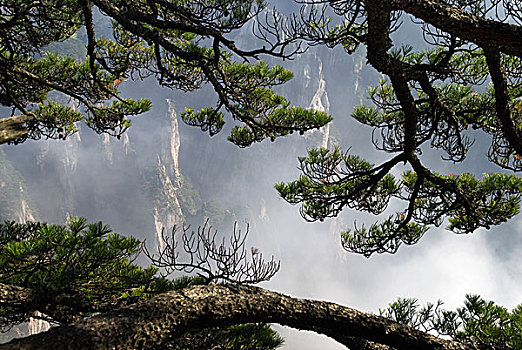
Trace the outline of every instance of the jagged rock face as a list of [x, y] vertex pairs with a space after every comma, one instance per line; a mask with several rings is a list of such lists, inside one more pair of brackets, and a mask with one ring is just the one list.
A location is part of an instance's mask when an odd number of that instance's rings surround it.
[[[324, 78], [323, 69], [323, 64], [321, 60], [317, 57], [318, 65], [318, 87], [309, 105], [309, 108], [328, 113], [330, 112], [330, 104], [327, 93], [326, 88], [326, 82]], [[316, 131], [311, 131], [311, 133], [318, 132], [322, 134], [322, 137], [320, 142], [319, 147], [324, 148], [328, 148], [328, 144], [330, 133], [330, 123]]]
[[[28, 323], [28, 335], [38, 334], [39, 333], [47, 331], [51, 328], [49, 322], [46, 321], [38, 318], [31, 318], [29, 322]], [[38, 311], [36, 316], [41, 316], [41, 315]]]
[[6, 159], [5, 155], [2, 148], [0, 148], [0, 221], [7, 220], [13, 220], [22, 223], [35, 220], [34, 208], [29, 196], [25, 188], [24, 180], [22, 176], [13, 166], [10, 161]]
[[164, 137], [162, 137], [162, 149], [161, 158], [164, 164], [169, 165], [169, 169], [170, 175], [174, 177], [177, 181], [181, 181], [181, 175], [179, 167], [179, 152], [181, 143], [179, 130], [178, 119], [173, 100], [167, 99], [166, 102], [168, 106], [167, 116], [169, 117], [170, 123], [170, 128], [165, 129]]
[[[16, 220], [21, 223], [25, 223], [29, 221], [35, 221], [35, 219], [32, 213], [32, 211], [27, 202], [24, 198], [23, 200], [22, 198], [20, 207]], [[23, 192], [23, 188], [20, 188], [20, 191]]]
[[50, 140], [41, 140], [38, 144], [36, 159], [36, 164], [39, 173], [43, 180], [42, 185], [47, 188], [55, 203], [56, 207], [51, 210], [50, 206], [42, 205], [45, 217], [49, 215], [65, 220], [70, 215], [74, 214], [76, 191], [76, 184], [73, 182], [76, 175], [79, 159], [79, 152], [81, 145], [81, 129], [76, 134], [72, 135], [66, 140], [62, 142], [54, 142]]
[[[24, 180], [22, 176], [5, 157], [4, 151], [0, 147], [0, 221], [9, 220], [13, 220], [21, 223], [25, 223], [29, 221], [35, 221], [34, 206], [25, 188]], [[19, 337], [38, 333], [50, 329], [49, 323], [41, 320], [32, 319], [27, 323], [16, 327], [8, 334], [4, 335], [6, 341], [14, 337]]]
[[113, 163], [113, 152], [110, 146], [111, 146], [111, 139], [109, 135], [108, 134], [104, 134], [100, 137], [102, 137], [103, 141], [102, 141], [105, 159], [105, 160], [111, 164]]
[[183, 181], [179, 167], [179, 152], [181, 144], [179, 130], [178, 119], [173, 100], [167, 99], [167, 126], [162, 130], [161, 137], [161, 147], [157, 162], [157, 171], [159, 178], [159, 188], [156, 190], [161, 194], [154, 202], [154, 208], [155, 244], [156, 248], [163, 249], [163, 241], [161, 236], [164, 229], [170, 230], [175, 226], [182, 225], [184, 216], [181, 207], [180, 201], [178, 197], [183, 185]]
[[[40, 141], [36, 143], [31, 162], [36, 163], [32, 167], [26, 166], [24, 173], [31, 185], [30, 193], [38, 192], [38, 205], [42, 207], [42, 219], [51, 222], [63, 222], [68, 215], [83, 215], [95, 220], [104, 220], [116, 228], [132, 228], [128, 232], [144, 238], [154, 233], [157, 238], [163, 227], [168, 228], [181, 223], [185, 217], [199, 211], [197, 220], [202, 218], [200, 206], [187, 210], [180, 193], [186, 187], [182, 175], [187, 175], [203, 202], [218, 201], [230, 219], [270, 222], [273, 193], [258, 193], [258, 184], [271, 188], [274, 182], [284, 179], [271, 177], [280, 163], [297, 164], [297, 156], [303, 155], [303, 151], [295, 151], [304, 147], [333, 147], [345, 136], [332, 133], [337, 124], [349, 118], [336, 118], [333, 124], [314, 132], [305, 140], [296, 137], [278, 139], [274, 149], [266, 142], [246, 150], [239, 150], [224, 142], [227, 130], [212, 139], [197, 129], [178, 124], [174, 102], [158, 98], [153, 102], [156, 111], [166, 108], [167, 119], [147, 116], [152, 122], [134, 126], [119, 140], [103, 135], [94, 135], [88, 131], [81, 131], [64, 142]], [[294, 72], [295, 78], [282, 88], [281, 93], [295, 104], [337, 114], [340, 109], [345, 115], [350, 107], [339, 106], [337, 81], [353, 79], [363, 67], [364, 54], [352, 59], [340, 50], [324, 55], [316, 50], [311, 50], [285, 65]], [[152, 171], [159, 180], [154, 197], [143, 195], [142, 187], [144, 171]], [[181, 108], [203, 102], [193, 102], [185, 95], [174, 93], [172, 98], [179, 102]], [[360, 99], [344, 92], [345, 100]], [[344, 67], [336, 74], [331, 73], [334, 66]], [[144, 142], [139, 136], [145, 133], [151, 141]], [[239, 196], [235, 193], [238, 188], [242, 189]], [[200, 100], [208, 101], [208, 95]]]
[[123, 135], [123, 139], [124, 149], [125, 155], [129, 155], [130, 153], [134, 151], [131, 147], [130, 140], [128, 133], [126, 133]]
[[165, 165], [161, 162], [161, 158], [158, 158], [158, 164], [157, 169], [159, 173], [160, 185], [158, 191], [161, 195], [154, 203], [154, 209], [155, 243], [156, 248], [161, 249], [163, 248], [162, 232], [165, 229], [169, 230], [176, 226], [183, 224], [183, 215], [180, 203], [178, 199], [178, 194], [181, 188], [180, 186], [181, 182], [179, 181], [172, 180]]

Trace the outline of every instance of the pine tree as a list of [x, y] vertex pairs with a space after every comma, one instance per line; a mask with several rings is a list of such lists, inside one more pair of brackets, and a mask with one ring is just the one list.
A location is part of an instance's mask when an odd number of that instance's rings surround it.
[[[312, 149], [299, 162], [302, 175], [294, 182], [277, 184], [276, 188], [284, 199], [292, 204], [301, 204], [301, 214], [308, 221], [322, 220], [338, 215], [345, 207], [378, 215], [384, 213], [392, 199], [403, 201], [405, 208], [370, 226], [357, 226], [341, 234], [345, 250], [369, 256], [374, 253], [395, 253], [402, 244], [415, 244], [433, 226], [438, 227], [447, 221], [449, 230], [461, 234], [498, 225], [518, 214], [522, 188], [522, 179], [515, 174], [522, 170], [522, 119], [521, 108], [522, 9], [517, 2], [495, 1], [465, 1], [356, 0], [352, 1], [308, 1], [326, 6], [303, 12], [296, 34], [311, 43], [343, 48], [349, 55], [359, 48], [365, 49], [368, 64], [384, 76], [377, 86], [368, 89], [373, 106], [357, 106], [351, 114], [358, 122], [373, 128], [372, 142], [376, 149], [390, 154], [388, 160], [378, 164], [337, 149]], [[480, 178], [470, 173], [452, 174], [439, 174], [428, 167], [422, 153], [430, 148], [442, 153], [442, 160], [458, 164], [464, 161], [473, 144], [471, 128], [478, 137], [488, 136], [492, 141], [486, 158], [501, 168], [504, 172], [483, 174]], [[420, 50], [391, 36], [405, 22], [411, 22], [425, 40]], [[393, 175], [402, 165], [409, 168], [399, 176]]]
[[[28, 138], [64, 138], [75, 130], [75, 123], [83, 119], [93, 130], [118, 136], [130, 126], [130, 117], [150, 110], [150, 101], [121, 98], [119, 88], [122, 81], [154, 76], [162, 86], [191, 92], [208, 83], [216, 93], [217, 104], [198, 111], [187, 109], [181, 118], [213, 135], [223, 129], [227, 112], [237, 123], [228, 139], [241, 147], [260, 141], [324, 126], [332, 119], [324, 113], [295, 107], [273, 90], [291, 79], [292, 73], [278, 65], [270, 66], [259, 58], [291, 59], [310, 46], [342, 47], [349, 55], [362, 46], [369, 64], [385, 77], [368, 92], [374, 106], [358, 106], [352, 114], [356, 120], [375, 129], [374, 147], [392, 156], [379, 165], [340, 150], [313, 149], [299, 161], [303, 174], [296, 181], [275, 185], [284, 199], [293, 204], [302, 204], [301, 212], [307, 220], [325, 220], [347, 207], [382, 215], [392, 198], [404, 201], [405, 209], [382, 221], [342, 233], [343, 245], [350, 251], [367, 255], [395, 251], [403, 244], [415, 244], [430, 227], [448, 223], [448, 228], [457, 233], [469, 233], [503, 223], [518, 213], [522, 181], [516, 174], [522, 169], [521, 100], [522, 8], [517, 1], [491, 0], [310, 0], [295, 17], [285, 18], [274, 10], [266, 13], [263, 0], [170, 0], [45, 0], [39, 1], [7, 0], [2, 3], [0, 19], [0, 105], [11, 109], [11, 116], [0, 119], [0, 142], [22, 142]], [[73, 306], [75, 301], [97, 300], [96, 307], [114, 307], [114, 298], [139, 296], [143, 303], [118, 308], [9, 346], [52, 344], [57, 350], [70, 337], [78, 346], [155, 345], [165, 343], [165, 336], [179, 337], [191, 327], [224, 326], [246, 322], [273, 321], [326, 334], [355, 349], [425, 348], [432, 349], [515, 348], [520, 345], [519, 308], [511, 312], [472, 296], [461, 313], [441, 313], [462, 323], [464, 331], [449, 321], [446, 331], [455, 341], [440, 339], [411, 327], [329, 303], [296, 299], [251, 286], [223, 285], [197, 286], [181, 291], [169, 291], [147, 300], [151, 284], [165, 289], [170, 284], [154, 276], [153, 269], [138, 269], [123, 255], [118, 262], [127, 279], [112, 279], [110, 264], [106, 280], [92, 280], [111, 292], [100, 294], [81, 278], [87, 277], [70, 264], [51, 271], [46, 259], [13, 266], [6, 257], [6, 283], [2, 287], [3, 317], [24, 318], [27, 312], [16, 300], [31, 302], [39, 288]], [[466, 131], [474, 128], [492, 139], [487, 159], [504, 170], [477, 178], [471, 174], [438, 174], [423, 163], [422, 148], [430, 147], [442, 152], [446, 161], [462, 163], [473, 143]], [[29, 231], [45, 235], [33, 247], [66, 260], [75, 256], [62, 240], [69, 236], [73, 241], [96, 240], [96, 232], [108, 232], [101, 224], [86, 231], [49, 226], [8, 230], [25, 238]], [[393, 43], [392, 35], [406, 16], [413, 16], [426, 41], [424, 50]], [[262, 42], [257, 49], [241, 49], [229, 35], [249, 25], [256, 18], [254, 35]], [[98, 34], [92, 14], [99, 10], [114, 21], [112, 39]], [[407, 312], [398, 322], [411, 323], [417, 316], [414, 301], [398, 301], [388, 316]], [[86, 48], [84, 57], [73, 57], [63, 45], [69, 44], [84, 27]], [[27, 244], [9, 244], [2, 246], [3, 254], [23, 256]], [[135, 242], [118, 237], [106, 238], [131, 250]], [[91, 250], [98, 265], [112, 249]], [[400, 164], [409, 168], [398, 179], [392, 173]], [[52, 308], [45, 311], [60, 320], [68, 316]], [[429, 314], [429, 322], [442, 322], [436, 314], [421, 310], [421, 316]], [[141, 317], [144, 313], [168, 319], [167, 323]], [[117, 337], [88, 337], [87, 330]], [[8, 271], [23, 267], [19, 278]], [[52, 277], [49, 287], [43, 282]]]
[[[48, 0], [28, 3], [24, 0], [9, 0], [2, 3], [0, 34], [0, 78], [0, 105], [11, 108], [13, 116], [0, 120], [0, 143], [10, 142], [19, 143], [28, 138], [37, 139], [43, 137], [64, 138], [76, 130], [75, 123], [83, 119], [96, 132], [109, 134], [119, 137], [130, 125], [129, 117], [141, 114], [151, 108], [151, 101], [127, 99], [120, 96], [119, 86], [123, 81], [155, 76], [161, 86], [186, 91], [198, 90], [204, 83], [213, 86], [217, 96], [216, 106], [196, 111], [188, 108], [181, 116], [188, 124], [198, 126], [212, 135], [220, 131], [224, 124], [224, 111], [228, 111], [240, 123], [233, 130], [229, 140], [243, 147], [266, 138], [275, 138], [297, 130], [302, 131], [324, 125], [331, 120], [326, 114], [293, 106], [272, 89], [290, 80], [293, 73], [277, 65], [271, 67], [256, 58], [260, 55], [286, 57], [285, 48], [290, 42], [280, 41], [269, 47], [250, 51], [239, 48], [225, 35], [239, 30], [264, 9], [265, 3], [259, 0], [218, 1], [214, 0], [184, 1], [130, 1]], [[97, 10], [114, 20], [112, 38], [97, 34], [93, 20]], [[80, 60], [64, 53], [70, 52], [69, 47], [80, 29], [85, 31], [86, 53]]]
[[[202, 284], [208, 284], [210, 279], [195, 275], [169, 279], [158, 273], [158, 268], [154, 266], [143, 268], [135, 262], [142, 250], [142, 242], [132, 237], [124, 237], [113, 232], [110, 227], [101, 223], [87, 223], [86, 218], [72, 218], [68, 225], [50, 225], [37, 222], [22, 224], [7, 221], [0, 226], [0, 331], [4, 333], [13, 327], [34, 318], [45, 320], [53, 326], [69, 326], [94, 315], [115, 312], [125, 306], [132, 305], [169, 291], [178, 291]], [[172, 349], [221, 349], [274, 350], [283, 343], [283, 339], [266, 324], [253, 323], [221, 328], [217, 325], [203, 329], [189, 330], [163, 345]]]

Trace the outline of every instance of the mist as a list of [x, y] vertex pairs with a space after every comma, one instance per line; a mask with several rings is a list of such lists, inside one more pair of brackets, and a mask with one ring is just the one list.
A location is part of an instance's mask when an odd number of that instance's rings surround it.
[[[279, 197], [273, 186], [276, 182], [294, 180], [299, 174], [297, 157], [305, 155], [308, 148], [322, 145], [326, 140], [328, 148], [338, 145], [375, 163], [388, 159], [389, 155], [376, 151], [371, 143], [371, 129], [359, 124], [349, 116], [355, 104], [366, 103], [366, 87], [377, 82], [378, 74], [366, 65], [362, 49], [350, 57], [342, 51], [314, 48], [287, 64], [296, 77], [280, 91], [295, 104], [305, 107], [321, 106], [335, 118], [329, 129], [262, 142], [241, 150], [225, 139], [234, 122], [231, 122], [216, 136], [210, 137], [199, 129], [187, 126], [178, 117], [187, 106], [195, 109], [214, 104], [216, 97], [210, 89], [188, 94], [160, 88], [155, 81], [126, 82], [121, 85], [125, 96], [150, 98], [153, 102], [153, 110], [135, 119], [126, 136], [119, 140], [96, 134], [84, 127], [66, 141], [39, 140], [1, 147], [11, 165], [24, 180], [20, 188], [30, 197], [31, 217], [44, 222], [63, 224], [70, 215], [84, 216], [91, 221], [103, 221], [119, 233], [155, 242], [158, 223], [154, 213], [171, 214], [170, 224], [186, 222], [194, 227], [203, 224], [206, 218], [212, 219], [211, 224], [225, 234], [237, 220], [241, 227], [250, 226], [249, 244], [260, 249], [266, 257], [272, 256], [281, 261], [281, 269], [270, 281], [262, 283], [262, 287], [296, 297], [326, 300], [374, 313], [399, 297], [414, 297], [421, 303], [443, 300], [448, 310], [461, 306], [467, 293], [478, 294], [510, 309], [521, 303], [522, 280], [520, 251], [522, 244], [520, 215], [503, 225], [469, 235], [456, 235], [442, 228], [432, 228], [415, 247], [402, 246], [395, 255], [374, 255], [368, 259], [347, 252], [341, 248], [340, 232], [354, 226], [353, 222], [371, 224], [379, 218], [346, 209], [339, 217], [320, 223], [304, 222], [297, 206], [291, 206]], [[174, 179], [174, 162], [165, 151], [166, 144], [174, 137], [179, 137], [178, 166], [189, 201], [181, 198], [181, 214], [162, 207], [147, 186], [150, 179], [158, 176], [158, 163], [166, 164], [168, 176]], [[465, 162], [457, 166], [441, 161], [440, 154], [426, 150], [423, 160], [438, 171], [473, 172], [498, 171], [486, 158], [488, 138], [476, 133], [476, 145]], [[276, 326], [285, 339], [284, 350], [345, 349], [340, 344], [311, 332], [299, 332]], [[388, 211], [403, 207], [405, 203], [392, 203]], [[12, 213], [2, 219], [26, 220]], [[172, 129], [172, 117], [177, 119], [177, 130]], [[170, 110], [167, 100], [172, 101], [175, 113]]]

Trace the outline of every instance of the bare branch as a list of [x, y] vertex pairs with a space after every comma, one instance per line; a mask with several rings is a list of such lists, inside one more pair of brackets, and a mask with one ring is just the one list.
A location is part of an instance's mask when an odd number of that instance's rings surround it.
[[[197, 231], [189, 231], [190, 227], [183, 226], [180, 233], [179, 227], [174, 226], [169, 236], [162, 230], [163, 248], [156, 253], [151, 253], [145, 244], [143, 244], [143, 251], [156, 267], [163, 269], [165, 277], [177, 271], [181, 271], [189, 274], [195, 272], [205, 278], [207, 282], [225, 282], [241, 284], [254, 284], [268, 280], [273, 277], [280, 267], [280, 261], [275, 262], [273, 255], [270, 261], [266, 262], [261, 252], [255, 247], [247, 248], [246, 241], [249, 231], [248, 224], [244, 234], [235, 222], [231, 237], [218, 239], [218, 232], [209, 225], [207, 220], [202, 227], [198, 227]], [[178, 246], [181, 241], [181, 247]]]

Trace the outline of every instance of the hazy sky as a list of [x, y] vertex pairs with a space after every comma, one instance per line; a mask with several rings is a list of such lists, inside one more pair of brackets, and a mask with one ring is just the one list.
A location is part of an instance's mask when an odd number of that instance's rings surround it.
[[[461, 306], [466, 293], [479, 294], [509, 308], [521, 302], [522, 280], [520, 250], [522, 243], [520, 232], [522, 223], [520, 215], [507, 224], [488, 230], [479, 230], [474, 235], [459, 236], [443, 229], [433, 229], [414, 247], [403, 246], [396, 255], [374, 255], [369, 259], [345, 252], [340, 245], [339, 232], [351, 226], [355, 220], [371, 223], [376, 220], [352, 211], [346, 211], [338, 218], [319, 223], [307, 223], [299, 216], [298, 207], [292, 207], [281, 199], [273, 188], [274, 182], [294, 179], [297, 175], [298, 156], [303, 156], [318, 137], [303, 141], [297, 136], [272, 143], [266, 141], [241, 151], [226, 141], [226, 132], [210, 138], [196, 129], [180, 124], [180, 166], [182, 174], [190, 174], [196, 182], [205, 181], [200, 194], [203, 199], [218, 196], [221, 202], [232, 207], [243, 207], [248, 215], [237, 219], [251, 223], [250, 244], [261, 249], [266, 256], [272, 255], [281, 260], [281, 270], [273, 279], [261, 286], [297, 297], [327, 300], [370, 312], [376, 312], [398, 297], [416, 297], [421, 302], [443, 300], [447, 309]], [[145, 202], [142, 193], [142, 178], [137, 174], [161, 152], [156, 141], [164, 126], [160, 121], [166, 111], [165, 98], [172, 98], [180, 110], [187, 106], [196, 107], [214, 103], [215, 97], [207, 92], [189, 95], [158, 89], [149, 83], [134, 85], [130, 82], [122, 84], [128, 94], [151, 98], [154, 103], [153, 111], [136, 121], [128, 134], [134, 154], [126, 158], [122, 140], [110, 140], [111, 161], [107, 160], [102, 138], [85, 132], [81, 137], [92, 140], [77, 148], [66, 146], [63, 142], [30, 141], [23, 145], [3, 147], [8, 156], [27, 179], [27, 185], [42, 202], [69, 195], [73, 198], [74, 214], [109, 223], [117, 231], [145, 238], [155, 229], [145, 213], [138, 212]], [[374, 151], [369, 138], [370, 130], [351, 121], [349, 116], [354, 104], [360, 102], [367, 82], [377, 77], [369, 68], [355, 68], [357, 61], [338, 51], [323, 50], [311, 52], [291, 64], [297, 78], [284, 91], [297, 103], [307, 107], [318, 88], [321, 75], [325, 81], [330, 109], [335, 121], [331, 133], [343, 146], [376, 162], [388, 157]], [[442, 170], [481, 173], [492, 168], [485, 159], [482, 135], [477, 135], [478, 150], [470, 155], [470, 160], [457, 169], [442, 163], [438, 155], [427, 153], [427, 163]], [[285, 349], [343, 349], [339, 344], [310, 333], [300, 334], [284, 329], [280, 332], [286, 339]], [[42, 183], [68, 187], [63, 192], [51, 194], [42, 189]], [[52, 211], [40, 209], [42, 221], [57, 220]], [[36, 157], [44, 152], [47, 156], [47, 166], [38, 165]], [[67, 159], [77, 161], [73, 171]], [[63, 179], [68, 174], [73, 174], [75, 179]]]

